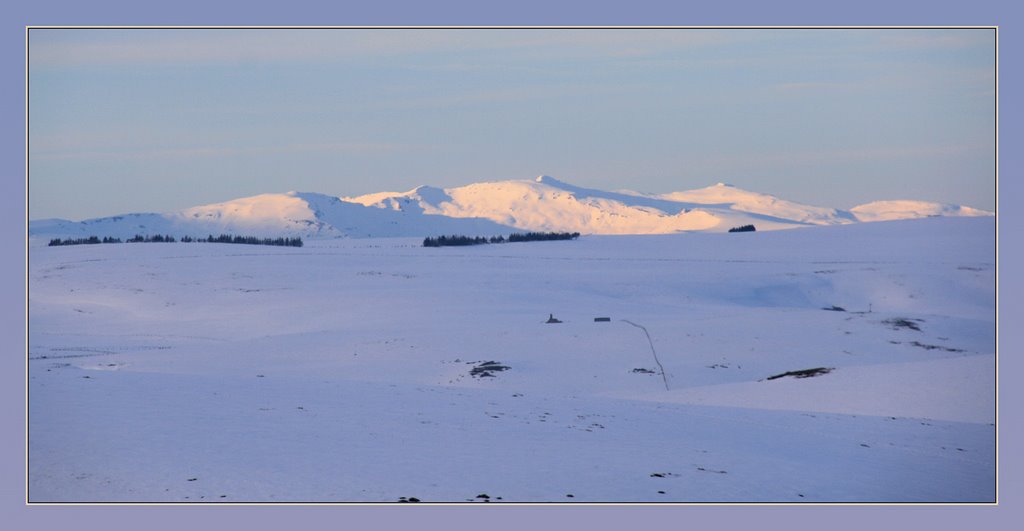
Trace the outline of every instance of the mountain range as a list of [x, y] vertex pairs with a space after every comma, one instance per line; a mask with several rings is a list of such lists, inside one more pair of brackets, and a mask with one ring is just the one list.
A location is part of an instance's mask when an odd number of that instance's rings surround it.
[[82, 237], [89, 236], [129, 238], [137, 234], [147, 235], [200, 236], [221, 233], [312, 238], [419, 237], [444, 234], [494, 235], [520, 231], [564, 231], [588, 234], [658, 234], [699, 231], [722, 232], [742, 225], [754, 225], [757, 230], [774, 230], [821, 225], [833, 225], [939, 216], [992, 216], [991, 212], [958, 205], [908, 200], [872, 202], [846, 210], [806, 205], [720, 183], [700, 189], [656, 195], [627, 191], [606, 191], [579, 187], [545, 175], [535, 179], [485, 182], [445, 189], [423, 185], [407, 192], [383, 192], [353, 197], [340, 197], [308, 192], [270, 193], [166, 213], [135, 213], [78, 221], [58, 219], [30, 220], [29, 235], [39, 237]]

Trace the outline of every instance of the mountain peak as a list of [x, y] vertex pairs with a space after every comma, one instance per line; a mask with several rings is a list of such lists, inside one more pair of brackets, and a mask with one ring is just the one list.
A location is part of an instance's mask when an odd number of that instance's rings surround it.
[[719, 182], [714, 185], [716, 187], [724, 187], [735, 188], [735, 186], [729, 183]]
[[542, 175], [535, 178], [534, 182], [550, 187], [568, 191], [588, 191], [599, 192], [596, 190], [582, 188], [558, 179], [548, 175]]
[[556, 186], [566, 184], [551, 176], [547, 175], [539, 175], [535, 180], [535, 182], [542, 184], [552, 185]]
[[427, 185], [420, 185], [412, 191], [421, 199], [432, 205], [438, 205], [444, 202], [448, 202], [452, 200], [451, 196], [444, 189]]

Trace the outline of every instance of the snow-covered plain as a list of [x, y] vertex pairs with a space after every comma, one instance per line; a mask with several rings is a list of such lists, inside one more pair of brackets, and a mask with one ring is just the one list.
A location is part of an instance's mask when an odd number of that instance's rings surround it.
[[[395, 502], [413, 497], [424, 502], [991, 502], [995, 501], [995, 221], [987, 217], [922, 219], [750, 233], [583, 237], [578, 240], [426, 249], [410, 238], [316, 240], [298, 248], [192, 243], [47, 246], [41, 238], [29, 242], [29, 501], [34, 502], [166, 501], [171, 502]], [[832, 371], [807, 378], [769, 376], [821, 367]], [[490, 361], [509, 368], [482, 375], [473, 368]], [[550, 313], [563, 322], [545, 325]]]

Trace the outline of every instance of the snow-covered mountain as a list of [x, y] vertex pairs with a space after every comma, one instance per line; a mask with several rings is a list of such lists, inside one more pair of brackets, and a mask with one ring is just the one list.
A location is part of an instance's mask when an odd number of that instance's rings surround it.
[[314, 193], [265, 194], [167, 213], [136, 213], [77, 222], [55, 219], [30, 221], [29, 234], [41, 237], [109, 236], [127, 238], [137, 234], [201, 235], [226, 233], [315, 238], [425, 236], [442, 234], [495, 235], [519, 230], [580, 232], [586, 234], [657, 234], [693, 231], [725, 232], [733, 227], [752, 224], [759, 230], [774, 230], [816, 225], [831, 225], [937, 216], [986, 216], [992, 213], [963, 206], [916, 201], [881, 201], [855, 207], [847, 211], [801, 204], [721, 183], [700, 189], [656, 195], [625, 191], [613, 192], [579, 187], [545, 175], [535, 179], [485, 182], [444, 189], [424, 185], [406, 192], [385, 192], [342, 198]]
[[499, 234], [513, 231], [513, 227], [506, 227], [484, 219], [456, 219], [443, 216], [428, 216], [421, 213], [393, 211], [368, 207], [323, 194], [290, 192], [281, 194], [265, 194], [168, 213], [140, 213], [93, 219], [79, 222], [55, 219], [30, 221], [29, 236], [64, 237], [106, 236], [129, 238], [135, 235], [169, 234], [177, 237], [228, 234], [248, 234], [264, 236], [296, 236], [313, 239], [414, 236], [457, 233], [464, 234]]
[[663, 194], [657, 197], [670, 201], [694, 203], [705, 208], [720, 206], [734, 211], [784, 219], [790, 222], [804, 223], [816, 225], [846, 224], [859, 220], [849, 212], [830, 208], [811, 206], [784, 200], [771, 195], [743, 190], [724, 183], [719, 183], [714, 186], [688, 191]]
[[902, 219], [913, 219], [927, 217], [952, 216], [987, 216], [992, 214], [986, 211], [958, 205], [919, 201], [903, 200], [895, 200], [893, 201], [878, 201], [869, 203], [852, 208], [851, 211], [859, 221], [882, 221]]

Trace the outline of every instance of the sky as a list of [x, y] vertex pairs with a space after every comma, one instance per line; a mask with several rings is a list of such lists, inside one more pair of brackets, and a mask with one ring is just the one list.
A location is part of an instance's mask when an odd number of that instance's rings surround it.
[[874, 200], [915, 199], [995, 209], [995, 30], [988, 29], [36, 29], [29, 29], [28, 69], [29, 217], [79, 220], [131, 212], [164, 212], [264, 193], [302, 191], [348, 196], [384, 191], [406, 191], [423, 184], [451, 188], [481, 181], [531, 179], [543, 173], [582, 187], [660, 193], [699, 188], [721, 182], [817, 206], [848, 208]]

